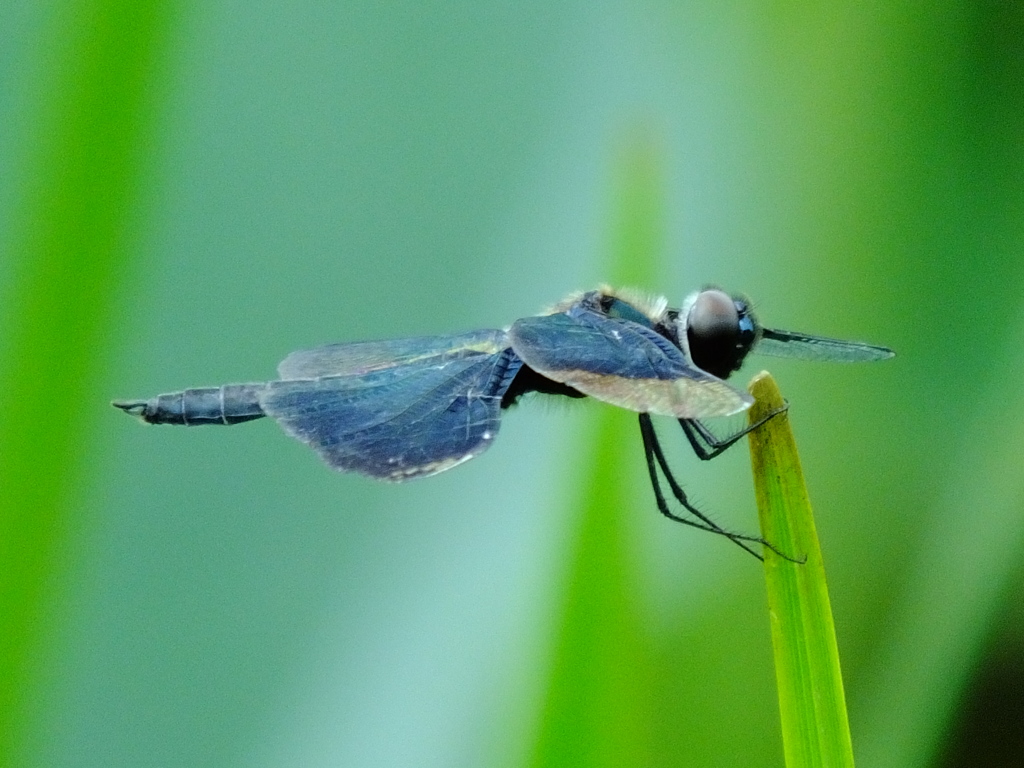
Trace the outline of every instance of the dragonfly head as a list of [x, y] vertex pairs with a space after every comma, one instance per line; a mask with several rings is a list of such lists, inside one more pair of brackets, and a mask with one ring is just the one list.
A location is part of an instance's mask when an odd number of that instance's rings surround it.
[[685, 338], [686, 350], [695, 366], [715, 376], [724, 379], [738, 369], [757, 339], [759, 327], [746, 300], [739, 297], [733, 297], [718, 289], [708, 289], [689, 296], [681, 314], [685, 321]]

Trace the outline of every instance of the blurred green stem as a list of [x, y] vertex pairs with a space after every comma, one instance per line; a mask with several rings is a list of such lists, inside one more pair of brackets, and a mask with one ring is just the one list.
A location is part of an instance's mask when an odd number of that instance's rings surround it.
[[[652, 724], [656, 711], [653, 699], [655, 661], [638, 594], [638, 571], [630, 541], [630, 517], [635, 512], [636, 496], [631, 477], [624, 470], [634, 455], [635, 415], [622, 409], [602, 408], [594, 437], [586, 442], [594, 447], [582, 494], [579, 527], [569, 558], [566, 590], [557, 623], [552, 670], [548, 679], [537, 739], [529, 759], [531, 766], [644, 766], [652, 764], [654, 749]], [[664, 241], [664, 161], [657, 143], [641, 130], [629, 139], [619, 163], [608, 273], [618, 285], [652, 286], [656, 283]]]
[[73, 490], [80, 481], [81, 462], [88, 454], [88, 396], [101, 372], [102, 350], [116, 335], [109, 326], [112, 308], [132, 257], [132, 226], [163, 79], [162, 64], [176, 10], [175, 3], [135, 3], [124, 0], [83, 0], [56, 4], [52, 11], [51, 33], [39, 55], [45, 81], [32, 106], [39, 114], [35, 153], [24, 176], [31, 179], [4, 251], [14, 266], [14, 287], [4, 312], [0, 354], [0, 386], [6, 407], [0, 408], [0, 762], [0, 766], [31, 764], [31, 749], [46, 739], [32, 725], [41, 696], [38, 684], [47, 662], [53, 632], [48, 615], [66, 566], [68, 532], [77, 526], [71, 521]]

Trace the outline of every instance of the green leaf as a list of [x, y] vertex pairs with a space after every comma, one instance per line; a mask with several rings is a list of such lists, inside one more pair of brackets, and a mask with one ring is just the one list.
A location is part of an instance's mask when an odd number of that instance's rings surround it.
[[[602, 406], [592, 438], [585, 442], [595, 447], [584, 478], [579, 526], [568, 560], [568, 580], [556, 626], [552, 668], [545, 693], [537, 740], [530, 755], [531, 766], [605, 766], [612, 768], [650, 765], [652, 758], [655, 663], [650, 635], [642, 617], [637, 562], [630, 544], [630, 516], [637, 514], [638, 497], [628, 469], [636, 458], [639, 438], [635, 413]], [[611, 273], [617, 285], [649, 286], [655, 280], [663, 239], [664, 197], [660, 155], [643, 136], [633, 142], [621, 161], [613, 229]]]
[[[766, 549], [764, 563], [786, 765], [790, 768], [821, 766], [836, 768], [854, 765], [839, 658], [821, 553], [793, 434], [786, 413], [781, 413], [750, 434], [752, 464], [762, 535], [777, 549], [796, 559], [792, 561]], [[785, 403], [771, 375], [764, 372], [755, 377], [749, 388], [757, 401], [750, 411], [751, 424]]]
[[40, 698], [38, 684], [55, 629], [49, 618], [69, 555], [69, 536], [79, 523], [73, 519], [75, 493], [88, 452], [90, 401], [102, 372], [103, 351], [117, 336], [113, 309], [133, 254], [133, 229], [139, 181], [145, 170], [161, 89], [161, 70], [177, 8], [175, 3], [135, 3], [122, 0], [89, 0], [57, 4], [47, 42], [46, 77], [31, 107], [41, 115], [38, 144], [26, 175], [32, 179], [2, 255], [12, 265], [13, 287], [0, 324], [0, 383], [5, 405], [0, 411], [0, 718], [0, 766], [34, 763], [26, 754], [46, 737], [32, 732], [33, 714]]

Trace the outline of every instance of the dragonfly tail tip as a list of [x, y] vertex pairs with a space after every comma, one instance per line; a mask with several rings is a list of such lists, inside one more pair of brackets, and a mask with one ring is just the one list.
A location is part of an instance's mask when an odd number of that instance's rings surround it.
[[147, 402], [143, 400], [113, 400], [110, 405], [131, 415], [143, 418], [145, 413]]

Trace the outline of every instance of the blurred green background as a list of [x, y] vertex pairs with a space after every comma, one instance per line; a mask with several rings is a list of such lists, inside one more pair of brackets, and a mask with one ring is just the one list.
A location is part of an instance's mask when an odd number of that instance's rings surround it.
[[[782, 760], [761, 568], [729, 542], [670, 524], [655, 512], [634, 417], [591, 403], [527, 402], [506, 415], [501, 438], [485, 456], [433, 479], [394, 486], [334, 473], [268, 421], [226, 429], [143, 428], [109, 408], [109, 399], [269, 377], [289, 350], [338, 341], [499, 327], [599, 281], [629, 282], [679, 301], [706, 282], [750, 294], [765, 324], [887, 344], [900, 352], [891, 364], [843, 367], [757, 359], [736, 380], [770, 366], [788, 399], [826, 557], [857, 758], [861, 766], [1018, 765], [1024, 737], [1024, 393], [1024, 7], [1016, 3], [469, 3], [133, 3], [122, 0], [0, 4], [0, 761], [11, 766], [775, 766]], [[700, 466], [669, 423], [660, 425], [691, 496], [729, 527], [752, 532], [757, 522], [744, 448]]]

